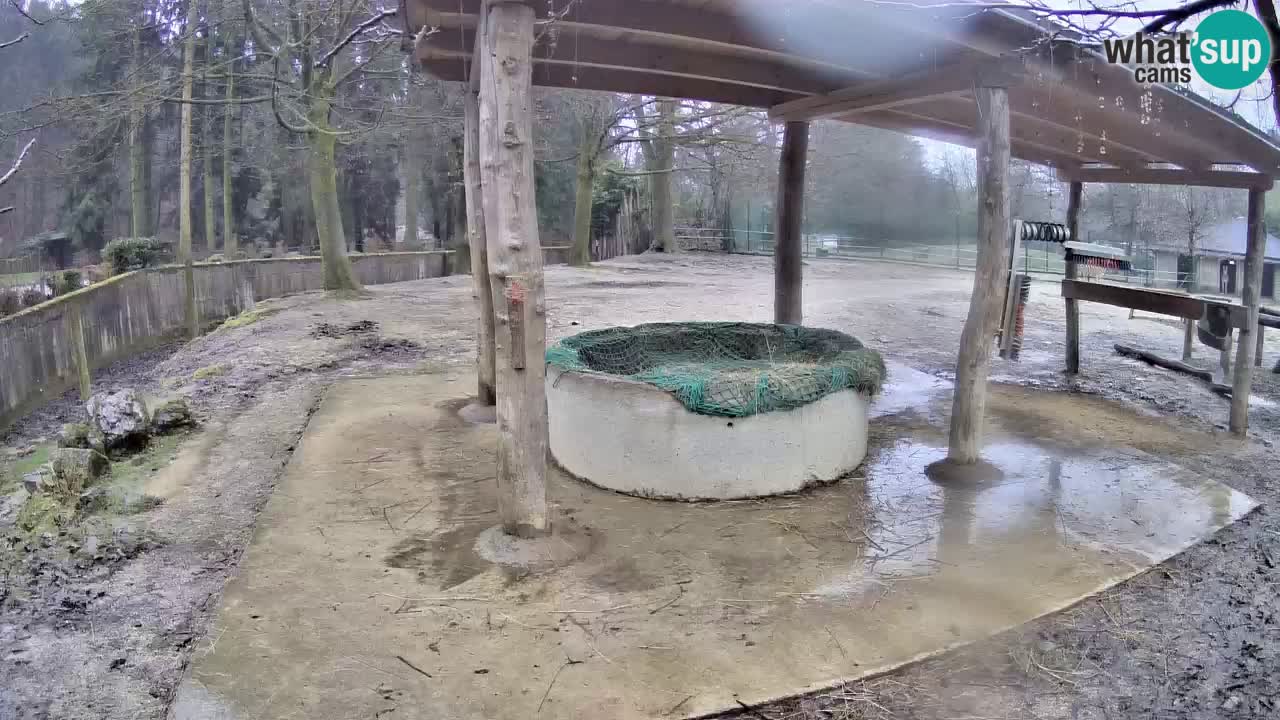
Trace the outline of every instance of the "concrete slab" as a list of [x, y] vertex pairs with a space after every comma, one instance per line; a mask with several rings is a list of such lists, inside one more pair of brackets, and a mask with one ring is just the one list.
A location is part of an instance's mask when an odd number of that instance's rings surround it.
[[943, 456], [946, 384], [893, 367], [894, 380], [873, 415], [870, 453], [860, 471], [836, 484], [782, 498], [697, 504], [654, 501], [611, 493], [551, 472], [549, 478], [556, 526], [567, 547], [554, 569], [525, 576], [483, 560], [476, 548], [496, 521], [493, 479], [495, 427], [459, 418], [473, 379], [438, 375], [351, 381], [330, 390], [262, 517], [251, 548], [171, 709], [174, 718], [389, 718], [628, 718], [693, 716], [787, 695], [882, 671], [1051, 613], [1164, 560], [1253, 509], [1251, 499], [1169, 462], [1179, 449], [1215, 441], [1091, 398], [1008, 389], [993, 393], [988, 457], [1005, 472], [1000, 485], [941, 489], [925, 479], [923, 468]]

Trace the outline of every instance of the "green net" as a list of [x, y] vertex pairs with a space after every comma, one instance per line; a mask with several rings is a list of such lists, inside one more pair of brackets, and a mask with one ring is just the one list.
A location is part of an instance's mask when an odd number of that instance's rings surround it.
[[831, 330], [787, 325], [711, 322], [647, 324], [585, 332], [565, 339], [546, 350], [547, 364], [564, 370], [608, 374], [646, 382], [673, 393], [689, 411], [707, 415], [737, 417], [798, 407], [845, 388], [874, 394], [879, 391], [886, 373], [881, 356], [850, 335]]

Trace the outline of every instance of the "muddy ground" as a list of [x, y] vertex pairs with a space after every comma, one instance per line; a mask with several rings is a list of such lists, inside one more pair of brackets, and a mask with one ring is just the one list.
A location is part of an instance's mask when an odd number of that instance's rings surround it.
[[[365, 299], [345, 300], [312, 294], [264, 302], [250, 322], [142, 356], [95, 376], [96, 387], [140, 387], [153, 397], [187, 396], [202, 419], [202, 461], [177, 492], [156, 507], [93, 527], [95, 541], [106, 549], [89, 558], [66, 551], [87, 541], [83, 529], [35, 543], [0, 584], [0, 718], [162, 718], [193, 649], [218, 641], [204, 634], [225, 580], [234, 572], [254, 523], [325, 386], [342, 377], [471, 367], [474, 329], [468, 277], [461, 276], [371, 288]], [[742, 711], [741, 718], [1183, 718], [1262, 717], [1280, 714], [1280, 593], [1276, 588], [1280, 520], [1267, 507], [1156, 570], [1070, 610], [987, 641], [887, 676], [795, 701]], [[608, 261], [586, 271], [554, 266], [546, 272], [550, 338], [610, 325], [673, 320], [767, 320], [771, 318], [772, 268], [767, 258], [708, 256], [646, 256]], [[1069, 382], [1061, 376], [1063, 309], [1054, 284], [1034, 287], [1021, 363], [995, 361], [994, 380], [1094, 394], [1210, 431], [1224, 427], [1228, 404], [1197, 382], [1114, 355], [1117, 341], [1177, 358], [1182, 332], [1173, 321], [1097, 305], [1082, 305], [1082, 375]], [[973, 275], [931, 267], [812, 259], [806, 263], [805, 322], [850, 331], [890, 358], [943, 377], [951, 374]], [[1280, 352], [1280, 335], [1268, 343], [1267, 367], [1257, 375], [1248, 444], [1221, 435], [1221, 444], [1164, 447], [1163, 457], [1221, 479], [1270, 507], [1276, 498], [1274, 442], [1280, 439], [1280, 377], [1268, 371]], [[78, 415], [78, 403], [69, 396], [32, 415], [2, 439], [9, 449], [30, 446]], [[1216, 351], [1200, 346], [1195, 361], [1208, 369], [1216, 365]]]

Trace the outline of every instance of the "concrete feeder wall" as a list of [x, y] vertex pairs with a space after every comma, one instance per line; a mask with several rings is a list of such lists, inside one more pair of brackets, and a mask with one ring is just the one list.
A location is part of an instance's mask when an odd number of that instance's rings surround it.
[[568, 472], [600, 487], [638, 496], [686, 500], [748, 498], [794, 492], [814, 484], [833, 481], [854, 470], [866, 456], [870, 396], [853, 390], [839, 391], [796, 409], [735, 418], [695, 414], [684, 407], [672, 394], [643, 382], [551, 368], [546, 379], [550, 449], [555, 461]]

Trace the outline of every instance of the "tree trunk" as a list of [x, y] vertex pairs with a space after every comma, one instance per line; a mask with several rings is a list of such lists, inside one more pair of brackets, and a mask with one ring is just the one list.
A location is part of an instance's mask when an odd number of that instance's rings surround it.
[[[216, 232], [214, 182], [215, 176], [213, 166], [214, 155], [213, 128], [212, 130], [214, 105], [206, 104], [204, 108], [201, 129], [201, 151], [203, 174], [203, 205], [204, 241], [207, 255], [217, 251]], [[212, 100], [214, 96], [208, 76], [208, 71], [213, 61], [212, 27], [206, 24], [204, 42], [202, 97], [206, 100]], [[204, 6], [206, 22], [213, 23], [208, 13], [209, 3], [205, 0]]]
[[145, 109], [137, 87], [140, 83], [141, 45], [140, 21], [131, 30], [133, 55], [131, 61], [135, 96], [133, 99], [130, 114], [129, 146], [130, 169], [131, 219], [130, 235], [134, 237], [148, 237], [149, 217], [146, 200], [143, 165], [146, 161], [143, 139], [145, 119]]
[[656, 173], [650, 176], [650, 182], [654, 240], [654, 248], [666, 252], [679, 252], [674, 233], [674, 216], [672, 194], [672, 170], [674, 162], [674, 131], [675, 101], [661, 100], [658, 104], [659, 119], [658, 136], [653, 142], [654, 148], [651, 166], [647, 170]]
[[969, 310], [962, 334], [958, 356], [950, 427], [948, 460], [957, 464], [974, 464], [979, 458], [992, 340], [999, 318], [1002, 295], [1007, 283], [1008, 256], [1009, 208], [1007, 181], [1010, 147], [1008, 95], [1005, 87], [979, 87], [977, 91], [978, 115], [981, 119], [980, 138], [976, 156], [979, 193], [978, 220], [978, 258]]
[[[216, 252], [217, 244], [216, 238], [217, 232], [216, 228], [215, 211], [216, 202], [214, 191], [215, 175], [213, 165], [213, 135], [211, 129], [213, 119], [212, 106], [207, 105], [204, 110], [204, 116], [202, 126], [203, 187], [203, 200], [204, 234], [206, 248], [209, 253]], [[208, 88], [206, 83], [205, 96], [209, 95]]]
[[195, 28], [198, 18], [195, 0], [189, 0], [186, 28], [187, 37], [184, 44], [182, 97], [184, 101], [181, 111], [180, 146], [179, 233], [178, 260], [184, 267], [185, 294], [184, 317], [189, 337], [196, 338], [199, 330], [195, 302], [194, 275], [192, 265], [192, 239], [191, 194], [192, 154], [191, 129], [193, 106], [190, 101], [193, 95], [193, 76], [195, 49]]
[[589, 264], [591, 260], [590, 244], [591, 236], [593, 188], [595, 172], [596, 129], [591, 110], [587, 110], [581, 122], [581, 137], [577, 162], [574, 227], [572, 246], [570, 256], [570, 265], [581, 267]]
[[1250, 190], [1248, 196], [1248, 235], [1242, 289], [1242, 303], [1247, 307], [1247, 318], [1244, 327], [1238, 329], [1239, 337], [1232, 383], [1232, 397], [1229, 426], [1231, 433], [1241, 436], [1246, 434], [1248, 426], [1248, 407], [1254, 365], [1253, 358], [1256, 343], [1254, 333], [1260, 333], [1261, 329], [1258, 323], [1266, 240], [1266, 231], [1264, 221], [1265, 192], [1260, 190]]
[[548, 434], [545, 389], [545, 305], [541, 254], [535, 202], [531, 83], [531, 51], [534, 38], [534, 12], [531, 6], [511, 3], [491, 4], [484, 26], [479, 104], [479, 143], [488, 260], [495, 315], [495, 360], [497, 394], [499, 512], [505, 533], [526, 537], [548, 531], [545, 477]]
[[496, 404], [495, 349], [495, 318], [490, 279], [480, 161], [478, 99], [475, 93], [468, 87], [464, 100], [464, 174], [470, 268], [472, 276], [473, 294], [478, 313], [477, 336], [478, 400], [485, 405]]
[[336, 137], [328, 127], [333, 90], [326, 79], [316, 79], [311, 90], [308, 118], [316, 129], [308, 131], [310, 188], [314, 218], [322, 262], [325, 290], [360, 291], [362, 287], [347, 255], [337, 186], [336, 155]]
[[775, 273], [774, 322], [780, 324], [802, 324], [802, 229], [805, 179], [809, 128], [807, 121], [786, 122], [779, 164], [775, 228]]
[[[223, 210], [223, 252], [228, 260], [234, 259], [238, 251], [238, 238], [235, 225], [232, 166], [235, 151], [233, 122], [235, 113], [231, 104], [235, 97], [235, 84], [234, 61], [228, 61], [225, 66], [226, 79], [225, 98], [227, 102], [223, 109], [222, 176]], [[228, 47], [234, 50], [239, 46], [234, 40]]]
[[422, 193], [421, 181], [423, 173], [423, 140], [420, 134], [412, 133], [404, 144], [402, 157], [404, 182], [404, 230], [403, 241], [407, 248], [416, 249], [419, 234], [420, 200]]

